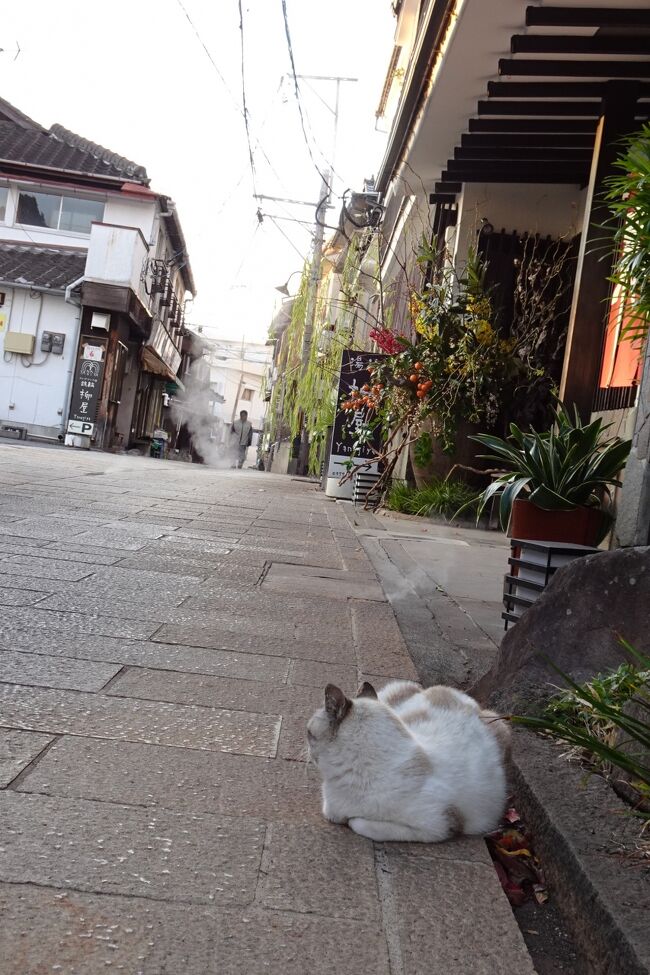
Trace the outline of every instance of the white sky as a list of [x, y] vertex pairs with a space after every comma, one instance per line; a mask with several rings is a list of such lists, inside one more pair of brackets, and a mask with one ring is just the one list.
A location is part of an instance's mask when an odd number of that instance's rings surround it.
[[[177, 201], [199, 294], [190, 318], [214, 335], [263, 340], [280, 297], [274, 289], [303, 265], [299, 254], [308, 255], [311, 239], [307, 228], [284, 220], [277, 220], [293, 247], [268, 218], [258, 227], [241, 105], [240, 33], [237, 0], [181, 0], [225, 79], [226, 89], [188, 22], [178, 0], [56, 0], [24, 0], [10, 6], [5, 0], [0, 27], [0, 95], [46, 126], [56, 122], [147, 167], [154, 188]], [[377, 172], [386, 136], [376, 132], [374, 116], [392, 48], [394, 24], [388, 0], [286, 0], [298, 74], [357, 76], [359, 83], [341, 85], [341, 106], [334, 189], [361, 188], [363, 178]], [[280, 0], [243, 0], [246, 88], [258, 193], [316, 201], [321, 180], [306, 150], [291, 81], [280, 79], [290, 71]], [[317, 163], [323, 170], [332, 156], [332, 117], [304, 81], [301, 97]], [[265, 202], [260, 205], [265, 213], [314, 221], [312, 208]], [[333, 104], [334, 84], [313, 83], [319, 93]], [[293, 294], [300, 278], [297, 274], [289, 283]], [[12, 60], [18, 41], [21, 55]]]

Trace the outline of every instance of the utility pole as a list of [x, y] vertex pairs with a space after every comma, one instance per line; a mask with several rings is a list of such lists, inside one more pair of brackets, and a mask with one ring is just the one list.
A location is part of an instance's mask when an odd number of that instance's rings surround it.
[[[332, 115], [334, 120], [331, 159], [331, 168], [323, 172], [316, 211], [312, 258], [310, 268], [303, 338], [301, 372], [304, 377], [308, 367], [315, 322], [318, 287], [320, 281], [324, 235], [324, 218], [319, 214], [324, 214], [330, 203], [332, 174], [337, 143], [340, 94], [340, 87], [343, 82], [354, 82], [358, 79], [335, 76], [311, 76], [303, 75], [297, 77], [305, 81], [334, 82], [336, 86], [334, 108], [318, 95]], [[304, 477], [308, 472], [309, 438], [308, 417], [303, 414], [302, 419], [300, 444], [297, 467], [297, 474]]]

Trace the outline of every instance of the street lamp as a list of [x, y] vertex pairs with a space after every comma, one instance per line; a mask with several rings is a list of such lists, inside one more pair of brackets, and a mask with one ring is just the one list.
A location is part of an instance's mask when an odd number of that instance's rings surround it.
[[291, 273], [289, 277], [285, 283], [279, 286], [275, 286], [275, 290], [279, 292], [286, 297], [291, 297], [291, 295], [288, 286], [291, 279], [293, 277], [297, 274], [302, 274], [302, 270], [298, 270]]

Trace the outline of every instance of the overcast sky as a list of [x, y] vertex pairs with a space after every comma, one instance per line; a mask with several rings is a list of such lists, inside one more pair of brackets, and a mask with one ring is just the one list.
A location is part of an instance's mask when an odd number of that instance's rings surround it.
[[[242, 110], [241, 56], [238, 0], [113, 0], [109, 5], [92, 0], [22, 0], [8, 11], [5, 3], [0, 28], [0, 94], [46, 127], [56, 122], [147, 167], [154, 189], [169, 195], [178, 203], [199, 294], [190, 319], [217, 336], [264, 340], [279, 295], [273, 289], [301, 266], [311, 244], [310, 229], [284, 219], [258, 224]], [[394, 25], [389, 0], [286, 0], [298, 74], [356, 76], [358, 84], [343, 84], [333, 189], [361, 188], [363, 178], [377, 171], [387, 136], [375, 131], [375, 113], [392, 48]], [[320, 178], [306, 148], [292, 83], [280, 0], [243, 0], [246, 88], [257, 193], [313, 201], [317, 199]], [[302, 82], [301, 89], [307, 132], [316, 164], [323, 170], [332, 159], [332, 116], [318, 96], [333, 105], [334, 84]], [[263, 213], [313, 221], [313, 208], [262, 202]], [[289, 284], [293, 292], [300, 278], [297, 274]], [[201, 36], [196, 36], [183, 7]]]

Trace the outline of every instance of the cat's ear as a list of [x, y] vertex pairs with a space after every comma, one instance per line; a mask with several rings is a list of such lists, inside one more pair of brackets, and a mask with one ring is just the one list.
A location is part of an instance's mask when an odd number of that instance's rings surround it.
[[342, 690], [332, 684], [327, 684], [325, 691], [325, 709], [331, 721], [338, 724], [343, 720], [351, 706], [351, 701], [347, 699]]
[[368, 681], [364, 681], [359, 688], [357, 692], [357, 698], [364, 698], [377, 699], [377, 693], [374, 687]]

